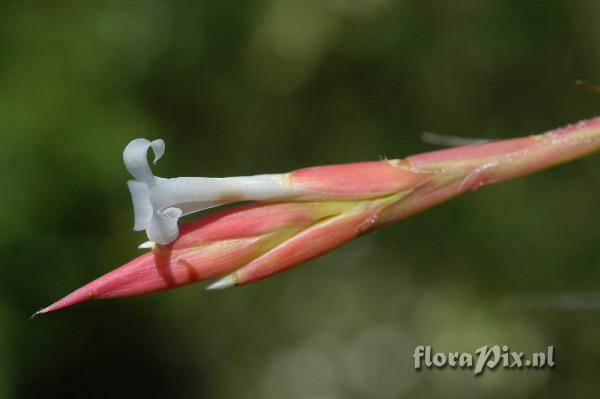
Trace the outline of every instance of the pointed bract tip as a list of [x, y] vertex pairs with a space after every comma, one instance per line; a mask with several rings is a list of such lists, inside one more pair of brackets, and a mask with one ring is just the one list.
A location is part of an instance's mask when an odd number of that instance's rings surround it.
[[230, 274], [218, 280], [206, 287], [206, 290], [218, 290], [228, 288], [233, 286], [236, 285], [236, 279], [234, 274]]
[[140, 249], [154, 249], [154, 248], [156, 245], [157, 244], [153, 241], [146, 241], [144, 242], [137, 247]]
[[38, 316], [40, 314], [41, 314], [45, 313], [45, 309], [41, 309], [32, 314], [29, 318], [31, 320]]
[[41, 309], [32, 314], [29, 319], [31, 319], [30, 320], [35, 318], [39, 315], [48, 313], [54, 310], [61, 308], [55, 303], [51, 305]]

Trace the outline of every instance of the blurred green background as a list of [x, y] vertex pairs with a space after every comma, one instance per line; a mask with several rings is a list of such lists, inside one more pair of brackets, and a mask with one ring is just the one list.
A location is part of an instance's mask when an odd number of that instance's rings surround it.
[[[1, 1], [0, 6], [0, 257], [0, 398], [118, 398], [122, 397], [243, 398], [399, 398], [591, 397], [600, 390], [597, 369], [600, 353], [600, 290], [598, 202], [600, 195], [600, 158], [595, 156], [519, 180], [483, 189], [357, 240], [332, 253], [262, 282], [219, 292], [204, 292], [202, 284], [136, 298], [90, 302], [29, 321], [30, 314], [83, 284], [137, 256], [145, 234], [132, 232], [132, 212], [120, 153], [133, 137], [165, 138], [168, 153], [154, 169], [159, 176], [223, 176], [281, 172], [305, 166], [400, 157], [437, 148], [419, 140], [421, 131], [496, 139], [536, 133], [599, 114], [600, 97], [574, 86], [576, 78], [600, 83], [600, 2], [584, 0], [564, 1], [337, 0], [191, 1], [140, 1]], [[533, 352], [555, 344], [558, 366], [553, 370], [497, 370], [476, 379], [469, 370], [414, 370], [412, 356], [415, 345], [432, 345], [436, 351], [472, 351], [485, 344], [508, 344], [513, 350]]]

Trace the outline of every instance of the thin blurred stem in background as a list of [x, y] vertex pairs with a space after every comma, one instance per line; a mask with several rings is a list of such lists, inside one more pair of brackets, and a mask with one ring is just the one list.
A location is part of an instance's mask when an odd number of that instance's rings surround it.
[[580, 80], [577, 80], [576, 83], [577, 86], [593, 92], [596, 93], [600, 94], [600, 86], [599, 86], [595, 84]]

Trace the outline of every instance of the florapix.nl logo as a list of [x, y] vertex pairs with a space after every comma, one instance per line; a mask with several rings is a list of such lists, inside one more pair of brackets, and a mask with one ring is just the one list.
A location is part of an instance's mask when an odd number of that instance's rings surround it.
[[548, 346], [545, 351], [532, 353], [528, 355], [523, 352], [511, 351], [508, 345], [503, 345], [483, 346], [475, 350], [474, 353], [462, 352], [433, 352], [431, 346], [421, 346], [416, 347], [413, 354], [414, 362], [414, 366], [416, 370], [438, 368], [451, 368], [472, 369], [475, 376], [481, 375], [486, 369], [494, 370], [500, 367], [507, 369], [536, 369], [551, 368], [555, 367], [555, 351], [554, 346]]

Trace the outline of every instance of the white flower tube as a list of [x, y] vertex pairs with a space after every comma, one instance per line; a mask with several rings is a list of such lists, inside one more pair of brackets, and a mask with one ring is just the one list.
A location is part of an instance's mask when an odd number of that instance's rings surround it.
[[142, 138], [132, 140], [124, 150], [123, 157], [126, 168], [135, 179], [127, 182], [132, 199], [134, 211], [134, 231], [146, 230], [149, 241], [165, 245], [172, 242], [179, 236], [178, 219], [182, 216], [226, 203], [247, 200], [264, 200], [287, 199], [302, 195], [299, 191], [295, 190], [286, 183], [284, 174], [270, 174], [251, 176], [216, 178], [195, 177], [163, 178], [153, 175], [147, 159], [147, 154], [149, 147], [154, 151], [154, 164], [164, 155], [165, 144], [162, 139], [151, 141]]

